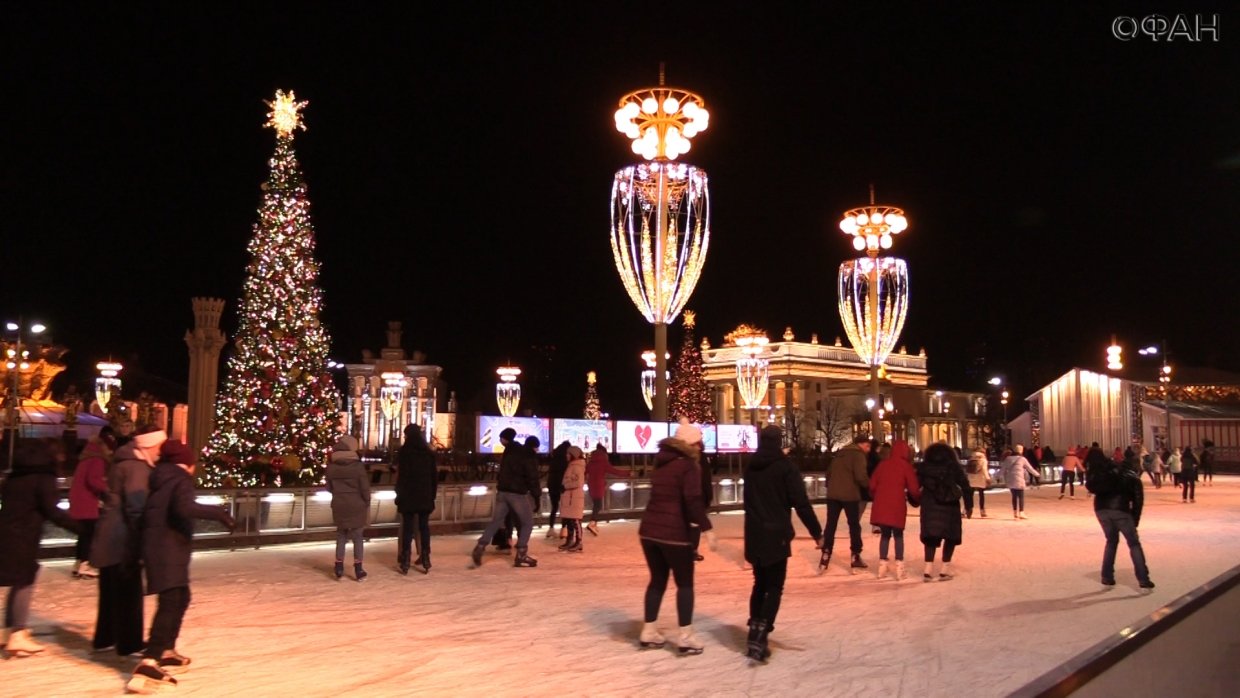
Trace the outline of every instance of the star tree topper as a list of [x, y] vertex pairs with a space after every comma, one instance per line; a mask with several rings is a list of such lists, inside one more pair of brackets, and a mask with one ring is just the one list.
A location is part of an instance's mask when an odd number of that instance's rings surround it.
[[264, 125], [275, 129], [279, 137], [292, 137], [294, 132], [298, 128], [307, 130], [300, 113], [301, 109], [308, 105], [308, 101], [296, 101], [294, 91], [290, 91], [286, 94], [281, 90], [276, 90], [275, 100], [264, 102], [273, 110], [267, 114], [268, 122]]

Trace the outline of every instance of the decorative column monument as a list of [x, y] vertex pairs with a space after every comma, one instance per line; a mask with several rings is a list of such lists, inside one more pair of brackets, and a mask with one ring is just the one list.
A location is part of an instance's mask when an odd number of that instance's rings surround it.
[[215, 401], [218, 384], [219, 360], [220, 352], [226, 341], [225, 334], [218, 328], [225, 300], [216, 298], [192, 298], [192, 304], [195, 321], [194, 330], [186, 332], [184, 339], [188, 348], [190, 362], [188, 392], [188, 444], [194, 454], [200, 454], [214, 428]]

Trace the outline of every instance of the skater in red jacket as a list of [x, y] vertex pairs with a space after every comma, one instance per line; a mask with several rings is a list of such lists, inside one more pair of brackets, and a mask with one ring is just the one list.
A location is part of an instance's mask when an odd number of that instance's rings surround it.
[[[895, 440], [892, 445], [890, 456], [879, 463], [869, 481], [869, 491], [873, 500], [871, 512], [871, 524], [880, 528], [881, 535], [879, 548], [880, 558], [877, 575], [880, 580], [890, 571], [892, 578], [898, 581], [906, 577], [904, 562], [904, 542], [903, 535], [906, 524], [908, 502], [917, 503], [921, 496], [921, 489], [914, 469], [909, 459], [910, 451], [907, 441]], [[891, 539], [895, 541], [895, 568], [889, 568], [888, 555]]]

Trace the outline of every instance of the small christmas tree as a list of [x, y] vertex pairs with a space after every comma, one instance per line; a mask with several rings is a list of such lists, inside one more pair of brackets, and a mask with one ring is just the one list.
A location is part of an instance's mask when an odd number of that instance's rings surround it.
[[683, 417], [691, 422], [701, 424], [714, 424], [716, 420], [713, 409], [710, 389], [703, 375], [703, 364], [700, 351], [694, 337], [695, 315], [692, 311], [685, 311], [683, 324], [685, 329], [683, 343], [671, 376], [669, 387], [669, 413], [674, 420]]
[[216, 405], [216, 430], [205, 449], [205, 483], [215, 487], [229, 480], [240, 486], [320, 482], [326, 454], [337, 436], [338, 391], [326, 369], [330, 341], [327, 330], [319, 322], [323, 294], [316, 284], [319, 270], [305, 184], [292, 146], [295, 129], [304, 128], [299, 111], [307, 102], [296, 102], [293, 92], [277, 91], [267, 125], [277, 130], [277, 141], [259, 215], [248, 249], [251, 255], [240, 308], [239, 326], [225, 384]]
[[587, 388], [585, 400], [584, 419], [597, 420], [601, 417], [600, 403], [598, 393], [596, 387], [596, 374], [593, 370], [587, 373]]

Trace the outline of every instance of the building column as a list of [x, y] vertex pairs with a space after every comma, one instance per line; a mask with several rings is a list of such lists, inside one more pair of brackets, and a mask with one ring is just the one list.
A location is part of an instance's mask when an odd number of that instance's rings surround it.
[[219, 328], [219, 320], [226, 301], [215, 298], [191, 298], [196, 325], [193, 330], [187, 332], [184, 338], [188, 348], [190, 363], [188, 391], [188, 444], [194, 454], [200, 454], [214, 430], [215, 418], [215, 403], [218, 386], [218, 369], [220, 352], [227, 339]]

